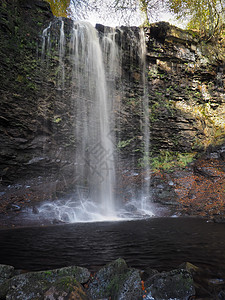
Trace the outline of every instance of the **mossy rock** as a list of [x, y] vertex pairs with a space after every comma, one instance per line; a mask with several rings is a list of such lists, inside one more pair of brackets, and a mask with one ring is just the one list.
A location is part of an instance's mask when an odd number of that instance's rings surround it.
[[88, 300], [89, 298], [85, 292], [84, 289], [80, 283], [75, 279], [68, 276], [67, 277], [63, 277], [56, 281], [44, 294], [44, 300], [51, 300], [66, 299], [70, 300], [74, 299], [81, 300]]
[[148, 281], [149, 286], [146, 287], [147, 293], [147, 297], [158, 300], [173, 299], [186, 300], [190, 299], [190, 297], [195, 295], [195, 289], [193, 279], [191, 273], [186, 270], [182, 269], [177, 269], [169, 272], [163, 272], [152, 277]]
[[96, 274], [89, 286], [88, 291], [92, 299], [96, 299], [109, 297], [113, 300], [120, 299], [120, 300], [124, 299], [141, 299], [141, 279], [138, 271], [134, 269], [129, 269], [126, 263], [123, 259], [119, 258], [100, 269]]
[[[72, 266], [59, 269], [44, 271], [36, 272], [32, 272], [24, 274], [19, 275], [12, 278], [5, 282], [4, 286], [1, 287], [0, 294], [0, 299], [5, 298], [5, 296], [8, 300], [12, 300], [16, 299], [20, 300], [39, 299], [43, 299], [45, 292], [49, 290], [53, 286], [52, 290], [57, 288], [57, 291], [61, 290], [66, 287], [67, 294], [73, 283], [77, 286], [79, 286], [79, 283], [84, 283], [88, 281], [90, 275], [89, 271], [85, 268]], [[70, 292], [74, 292], [73, 288]]]

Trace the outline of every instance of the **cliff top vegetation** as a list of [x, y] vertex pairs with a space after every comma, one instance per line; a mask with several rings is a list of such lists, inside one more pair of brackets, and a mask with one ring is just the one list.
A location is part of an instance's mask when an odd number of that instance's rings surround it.
[[[180, 20], [185, 22], [187, 29], [193, 29], [199, 32], [200, 36], [207, 41], [213, 38], [221, 39], [225, 39], [225, 2], [221, 0], [200, 0], [196, 1], [186, 0], [113, 0], [106, 4], [113, 12], [122, 14], [120, 17], [129, 20], [136, 14], [133, 13], [139, 11], [144, 24], [148, 25], [152, 19], [152, 16], [156, 14], [160, 10], [166, 13], [172, 13], [176, 19]], [[75, 14], [78, 18], [87, 14], [87, 11], [95, 11], [99, 13], [103, 4], [103, 0], [46, 0], [50, 5], [54, 15], [60, 17], [71, 16]]]

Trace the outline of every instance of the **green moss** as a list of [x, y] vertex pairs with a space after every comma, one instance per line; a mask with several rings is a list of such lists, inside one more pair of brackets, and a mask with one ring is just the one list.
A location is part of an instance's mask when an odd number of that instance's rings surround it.
[[35, 83], [31, 82], [30, 81], [27, 85], [28, 88], [32, 90], [36, 90], [37, 89]]
[[53, 120], [53, 122], [57, 124], [61, 122], [62, 120], [60, 117], [56, 116], [55, 116]]
[[130, 145], [130, 143], [135, 139], [133, 138], [130, 139], [122, 141], [119, 141], [117, 145], [117, 148], [122, 149], [120, 148], [124, 148]]
[[159, 154], [155, 156], [145, 157], [146, 158], [140, 160], [140, 164], [142, 167], [146, 166], [146, 163], [148, 163], [153, 171], [156, 172], [159, 170], [169, 171], [173, 171], [176, 169], [180, 169], [184, 168], [195, 159], [196, 155], [196, 152], [185, 153], [177, 152], [173, 151], [161, 150]]
[[24, 76], [19, 74], [16, 79], [16, 81], [20, 83], [24, 82], [25, 78], [24, 80]]
[[115, 274], [111, 281], [109, 283], [106, 289], [106, 294], [112, 297], [112, 299], [115, 299], [119, 292], [121, 288], [121, 286], [128, 276], [127, 273], [123, 273], [125, 274]]
[[176, 114], [176, 110], [174, 106], [174, 101], [170, 99], [166, 99], [163, 94], [164, 93], [159, 92], [155, 92], [155, 97], [156, 97], [152, 102], [154, 103], [151, 103], [150, 108], [151, 112], [149, 118], [150, 122], [154, 123], [155, 122], [158, 120], [161, 115], [166, 116], [164, 115], [173, 116]]
[[52, 271], [45, 271], [44, 274], [47, 275], [52, 275], [53, 274]]
[[67, 276], [65, 277], [64, 277], [58, 280], [56, 284], [58, 288], [63, 290], [65, 289], [70, 292], [72, 292], [74, 290], [74, 286], [77, 286], [78, 284], [77, 280], [71, 277]]

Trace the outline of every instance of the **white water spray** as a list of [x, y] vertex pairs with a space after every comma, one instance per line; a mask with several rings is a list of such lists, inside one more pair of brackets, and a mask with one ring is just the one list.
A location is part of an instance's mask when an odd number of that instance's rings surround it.
[[149, 110], [149, 106], [148, 91], [147, 87], [146, 68], [146, 50], [145, 33], [143, 28], [141, 28], [140, 31], [140, 55], [142, 67], [142, 73], [143, 95], [143, 120], [144, 126], [143, 130], [144, 140], [144, 155], [143, 159], [144, 163], [144, 177], [143, 181], [142, 194], [141, 205], [143, 210], [147, 210], [148, 202], [151, 198], [150, 193], [150, 187], [151, 179], [150, 164], [149, 160], [150, 152], [150, 133]]

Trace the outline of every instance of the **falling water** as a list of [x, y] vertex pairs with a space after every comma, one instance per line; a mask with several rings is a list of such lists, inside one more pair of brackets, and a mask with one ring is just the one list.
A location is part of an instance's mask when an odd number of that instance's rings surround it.
[[[41, 57], [42, 61], [44, 60], [45, 56], [45, 55], [48, 51], [48, 50], [50, 47], [50, 30], [52, 23], [50, 22], [49, 26], [43, 30], [42, 35], [42, 50]], [[48, 59], [47, 61], [47, 66], [48, 64]]]
[[59, 49], [59, 89], [60, 87], [63, 91], [64, 90], [65, 78], [65, 66], [64, 62], [65, 50], [65, 39], [64, 26], [64, 22], [62, 19], [61, 24], [60, 32]]
[[112, 83], [114, 83], [116, 73], [118, 72], [119, 62], [119, 52], [118, 47], [115, 40], [116, 34], [115, 28], [109, 28], [108, 31], [104, 32], [104, 35], [102, 39], [102, 45], [103, 53], [105, 57], [105, 63], [107, 68], [107, 72], [106, 74], [108, 78], [106, 79]]
[[[116, 42], [116, 34], [120, 32], [122, 41], [122, 30], [109, 28], [99, 34], [93, 26], [86, 22], [74, 22], [70, 34], [64, 32], [65, 24], [63, 20], [58, 20], [55, 24], [51, 24], [43, 31], [42, 40], [42, 58], [48, 62], [48, 58], [44, 51], [51, 53], [51, 29], [55, 29], [52, 37], [57, 38], [52, 43], [58, 46], [58, 80], [57, 89], [65, 92], [65, 77], [67, 78], [66, 85], [69, 86], [68, 78], [71, 78], [71, 103], [73, 108], [74, 124], [73, 128], [76, 147], [74, 154], [74, 193], [64, 198], [42, 204], [38, 209], [38, 220], [46, 219], [67, 222], [81, 222], [107, 220], [115, 220], [121, 218], [129, 218], [153, 215], [148, 204], [150, 192], [150, 167], [146, 163], [145, 176], [141, 201], [135, 191], [131, 199], [132, 205], [136, 207], [136, 211], [131, 212], [122, 207], [118, 210], [115, 204], [115, 190], [116, 186], [114, 161], [115, 157], [114, 144], [115, 142], [114, 133], [115, 121], [114, 112], [120, 108], [121, 90], [115, 88], [115, 83], [121, 75], [123, 68], [119, 65], [123, 48], [119, 51]], [[141, 30], [139, 40], [135, 32], [131, 30], [131, 38], [132, 44], [129, 51], [134, 64], [139, 59], [142, 72], [141, 82], [143, 86], [142, 100], [143, 104], [143, 112], [144, 158], [149, 157], [149, 148], [150, 144], [149, 133], [149, 109], [146, 74], [146, 50], [144, 30]], [[124, 81], [121, 76], [121, 87]], [[54, 26], [60, 23], [60, 28]], [[70, 70], [72, 74], [65, 74]], [[58, 29], [59, 35], [55, 34]], [[116, 156], [118, 165], [118, 156]]]
[[[115, 209], [114, 197], [115, 179], [114, 156], [114, 139], [113, 128], [114, 124], [113, 107], [113, 91], [114, 85], [117, 50], [115, 43], [115, 33], [110, 34], [102, 38], [101, 43], [96, 30], [93, 26], [86, 22], [74, 22], [70, 34], [70, 40], [66, 40], [64, 29], [64, 20], [61, 21], [58, 44], [59, 69], [58, 82], [58, 89], [64, 90], [65, 72], [65, 61], [70, 62], [72, 73], [72, 80], [71, 84], [72, 92], [71, 101], [74, 108], [74, 137], [76, 141], [76, 149], [74, 155], [74, 173], [75, 193], [70, 198], [47, 202], [39, 207], [39, 214], [49, 219], [55, 219], [68, 222], [85, 221], [91, 221], [107, 219], [115, 219], [116, 214]], [[46, 39], [50, 34], [51, 25], [43, 31], [42, 58], [44, 55], [44, 51], [46, 47]], [[66, 45], [69, 45], [69, 51], [66, 50]]]
[[150, 183], [151, 177], [149, 161], [150, 149], [150, 136], [149, 109], [149, 105], [146, 75], [146, 50], [145, 33], [143, 28], [141, 28], [140, 33], [140, 45], [141, 43], [140, 49], [140, 53], [142, 68], [142, 72], [143, 94], [143, 119], [144, 127], [143, 131], [144, 137], [144, 155], [143, 159], [144, 163], [144, 178], [143, 182], [142, 199], [141, 201], [142, 209], [146, 210], [147, 208], [148, 201], [150, 198]]
[[[149, 217], [154, 215], [153, 210], [153, 205], [150, 200], [151, 196], [150, 181], [151, 180], [150, 175], [151, 175], [149, 162], [150, 146], [150, 132], [149, 109], [147, 73], [146, 54], [146, 48], [145, 33], [143, 28], [139, 29], [140, 28], [125, 28], [124, 32], [120, 28], [119, 33], [120, 33], [121, 51], [125, 51], [120, 55], [122, 59], [124, 58], [123, 66], [126, 71], [129, 67], [128, 75], [129, 73], [128, 81], [124, 80], [125, 76], [121, 78], [121, 93], [125, 95], [125, 101], [127, 101], [127, 97], [132, 97], [136, 103], [136, 112], [139, 107], [141, 116], [140, 125], [140, 138], [142, 138], [143, 146], [143, 155], [142, 160], [144, 167], [142, 186], [135, 184], [136, 178], [141, 177], [141, 175], [137, 166], [137, 156], [131, 151], [136, 151], [137, 147], [132, 145], [133, 142], [138, 143], [136, 135], [130, 136], [129, 135], [131, 148], [128, 164], [124, 167], [123, 157], [121, 161], [122, 168], [121, 172], [128, 181], [130, 183], [128, 187], [126, 185], [124, 194], [125, 210], [132, 210], [132, 217], [138, 216], [139, 217]], [[138, 87], [135, 94], [134, 91], [135, 87], [134, 80], [139, 82]], [[119, 132], [125, 130], [118, 124], [115, 125], [119, 128]], [[119, 133], [117, 137], [120, 143], [122, 141]], [[136, 65], [140, 68], [135, 68]], [[129, 177], [132, 178], [130, 181]]]
[[76, 103], [75, 111], [76, 117], [76, 137], [81, 139], [76, 152], [76, 163], [77, 169], [76, 174], [80, 174], [78, 180], [80, 186], [84, 186], [84, 182], [88, 179], [88, 184], [90, 188], [90, 195], [95, 203], [99, 203], [99, 207], [103, 214], [107, 216], [115, 214], [113, 189], [115, 180], [114, 177], [113, 136], [110, 127], [110, 115], [111, 103], [109, 102], [105, 71], [103, 61], [103, 56], [96, 30], [88, 23], [84, 22], [74, 23], [74, 26], [71, 41], [72, 48], [71, 53], [71, 57], [73, 61], [73, 77], [76, 79], [77, 85], [73, 92], [73, 98]]

